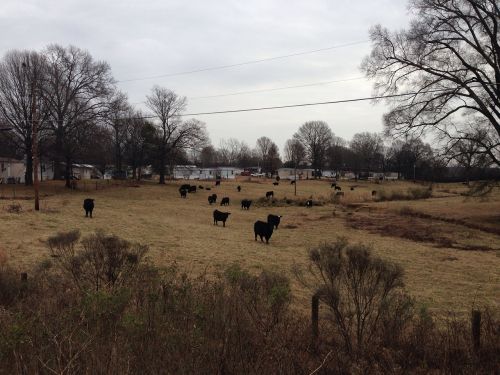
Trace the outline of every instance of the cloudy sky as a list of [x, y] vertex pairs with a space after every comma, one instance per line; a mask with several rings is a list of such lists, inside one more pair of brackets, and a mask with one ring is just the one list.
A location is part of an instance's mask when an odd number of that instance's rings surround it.
[[[123, 0], [0, 0], [0, 55], [11, 49], [42, 49], [50, 43], [72, 44], [89, 51], [95, 58], [109, 63], [120, 88], [137, 108], [145, 108], [142, 102], [154, 84], [169, 88], [188, 98], [188, 113], [193, 113], [327, 101], [370, 96], [372, 86], [363, 76], [359, 68], [362, 58], [370, 52], [368, 33], [370, 26], [379, 23], [392, 29], [405, 28], [410, 18], [405, 0], [255, 0], [251, 1], [221, 0], [145, 0], [141, 1]], [[304, 122], [311, 120], [326, 120], [336, 135], [348, 139], [355, 133], [365, 131], [377, 132], [382, 130], [381, 117], [385, 109], [383, 105], [374, 106], [369, 102], [352, 103], [243, 113], [195, 116], [207, 124], [207, 129], [214, 145], [224, 138], [234, 137], [254, 145], [257, 138], [266, 134], [281, 147]], [[189, 74], [174, 74], [184, 72], [318, 50], [322, 51], [238, 66]], [[280, 88], [305, 85], [309, 86], [284, 89]]]

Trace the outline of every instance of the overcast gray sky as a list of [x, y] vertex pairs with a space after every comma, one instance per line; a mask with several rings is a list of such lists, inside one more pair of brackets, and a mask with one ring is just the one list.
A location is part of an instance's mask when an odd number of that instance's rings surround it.
[[[379, 23], [392, 29], [404, 28], [409, 22], [406, 0], [311, 0], [307, 1], [273, 0], [240, 1], [220, 0], [139, 0], [0, 0], [0, 55], [11, 49], [42, 49], [50, 43], [72, 44], [89, 51], [95, 59], [104, 60], [110, 64], [115, 78], [120, 81], [194, 70], [209, 67], [232, 64], [360, 42], [354, 45], [308, 54], [219, 70], [117, 83], [138, 108], [144, 108], [142, 102], [154, 84], [166, 87], [188, 97], [188, 112], [192, 113], [334, 100], [370, 96], [372, 84], [364, 78], [334, 83], [290, 89], [206, 98], [201, 97], [301, 85], [362, 77], [359, 67], [363, 57], [370, 52], [368, 33], [370, 26]], [[196, 116], [205, 123], [213, 144], [217, 146], [221, 138], [235, 137], [254, 146], [256, 138], [266, 135], [273, 139], [282, 150], [285, 141], [307, 120], [323, 120], [329, 124], [336, 135], [348, 139], [355, 133], [364, 131], [377, 132], [382, 130], [381, 117], [385, 109], [383, 105], [374, 106], [368, 102], [351, 103], [244, 113]]]

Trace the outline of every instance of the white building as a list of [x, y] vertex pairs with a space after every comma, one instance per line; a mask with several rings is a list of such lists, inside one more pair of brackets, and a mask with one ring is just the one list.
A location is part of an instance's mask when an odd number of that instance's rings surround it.
[[243, 171], [241, 168], [233, 167], [225, 167], [203, 168], [198, 167], [194, 165], [188, 165], [180, 166], [174, 166], [174, 179], [190, 179], [192, 180], [197, 179], [201, 180], [220, 179], [233, 179]]
[[25, 179], [25, 163], [21, 160], [10, 158], [0, 157], [0, 183], [24, 183]]
[[299, 179], [306, 179], [313, 178], [314, 173], [314, 169], [306, 168], [279, 168], [278, 171], [278, 176], [282, 179], [294, 180], [295, 178], [295, 172], [296, 174], [296, 178]]

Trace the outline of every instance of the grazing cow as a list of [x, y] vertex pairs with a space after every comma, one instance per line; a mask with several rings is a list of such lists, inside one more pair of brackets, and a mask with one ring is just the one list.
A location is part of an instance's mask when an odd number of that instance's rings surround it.
[[212, 189], [209, 187], [207, 187], [204, 189], [210, 191]]
[[209, 204], [216, 203], [217, 195], [215, 194], [211, 194], [213, 195], [208, 196], [208, 200]]
[[307, 208], [311, 208], [313, 205], [313, 201], [311, 200], [307, 200], [306, 202], [306, 206]]
[[374, 196], [376, 196], [377, 192], [378, 191], [373, 190], [371, 194], [372, 194], [372, 198]]
[[197, 187], [193, 185], [192, 187], [191, 185], [188, 191], [190, 193], [196, 193], [197, 189]]
[[179, 189], [179, 190], [181, 197], [182, 198], [186, 198], [187, 196], [187, 194], [188, 190], [184, 189]]
[[350, 187], [350, 190], [353, 191], [354, 191], [354, 187]]
[[274, 198], [274, 193], [273, 191], [270, 191], [266, 192], [266, 198], [270, 198], [270, 197]]
[[228, 218], [228, 216], [231, 214], [228, 212], [223, 212], [216, 210], [214, 210], [213, 213], [214, 225], [218, 225], [218, 222], [221, 221], [223, 222], [223, 227], [225, 227], [225, 223]]
[[282, 216], [280, 215], [275, 215], [269, 214], [267, 220], [268, 223], [273, 225], [276, 228], [274, 229], [278, 229], [279, 223], [280, 225], [280, 220]]
[[240, 192], [241, 192], [241, 186], [238, 185], [237, 187], [237, 191]]
[[191, 186], [192, 185], [187, 184], [183, 184], [179, 189], [179, 190], [183, 189], [189, 191], [189, 190]]
[[279, 184], [279, 182], [273, 182], [274, 187], [275, 186], [278, 186]]
[[332, 183], [331, 186], [331, 188], [335, 188], [337, 186], [336, 183]]
[[92, 218], [92, 214], [94, 207], [94, 199], [86, 198], [83, 203], [83, 207], [85, 211], [86, 215], [84, 216], [87, 217], [90, 215], [90, 218]]
[[244, 199], [241, 202], [241, 208], [244, 209], [249, 210], [250, 207], [252, 203], [252, 200]]
[[293, 179], [290, 183], [291, 185], [295, 185], [296, 183], [295, 179], [294, 181]]
[[219, 205], [224, 206], [229, 205], [230, 203], [229, 197], [223, 197], [221, 201], [221, 204]]
[[220, 186], [221, 182], [220, 180], [216, 180], [215, 186]]
[[335, 186], [335, 187], [334, 191], [335, 190], [341, 191], [342, 190], [340, 186]]
[[255, 241], [257, 241], [257, 236], [260, 236], [261, 242], [263, 242], [263, 238], [267, 239], [266, 240], [266, 244], [268, 244], [273, 232], [273, 225], [269, 223], [261, 221], [257, 221], [254, 223], [254, 227]]
[[200, 186], [199, 184], [198, 189], [203, 190], [204, 188], [201, 184]]

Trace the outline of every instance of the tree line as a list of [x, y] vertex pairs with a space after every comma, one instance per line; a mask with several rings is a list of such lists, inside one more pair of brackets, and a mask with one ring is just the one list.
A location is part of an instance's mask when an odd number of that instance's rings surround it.
[[[281, 154], [277, 145], [267, 136], [260, 137], [252, 149], [247, 143], [233, 138], [221, 141], [217, 147], [211, 144], [204, 123], [195, 119], [186, 119], [182, 116], [187, 104], [187, 99], [163, 87], [153, 86], [145, 104], [154, 118], [134, 109], [128, 101], [126, 95], [118, 90], [109, 65], [103, 61], [96, 61], [88, 52], [73, 46], [50, 45], [41, 51], [10, 51], [0, 61], [0, 129], [9, 131], [0, 131], [0, 150], [6, 154], [17, 154], [26, 158], [26, 184], [32, 184], [33, 124], [38, 124], [39, 156], [55, 161], [54, 178], [65, 177], [68, 187], [72, 162], [81, 161], [97, 165], [102, 171], [111, 164], [119, 175], [130, 167], [134, 178], [140, 178], [143, 166], [151, 165], [163, 182], [175, 164], [195, 163], [207, 167], [223, 165], [244, 167], [259, 166], [265, 172], [273, 172], [282, 165], [289, 167], [310, 166], [318, 177], [324, 168], [357, 172], [376, 171], [394, 171], [406, 178], [436, 178], [449, 163], [463, 167], [466, 179], [479, 170], [500, 167], [500, 46], [498, 37], [500, 9], [496, 0], [458, 0], [454, 1], [416, 0], [410, 3], [413, 20], [409, 28], [393, 32], [378, 24], [370, 30], [373, 51], [362, 61], [361, 69], [374, 83], [374, 95], [383, 98], [390, 108], [383, 118], [385, 129], [383, 134], [356, 133], [350, 141], [335, 136], [328, 125], [321, 121], [310, 121], [302, 125], [286, 143]], [[423, 140], [432, 140], [432, 146]]]

